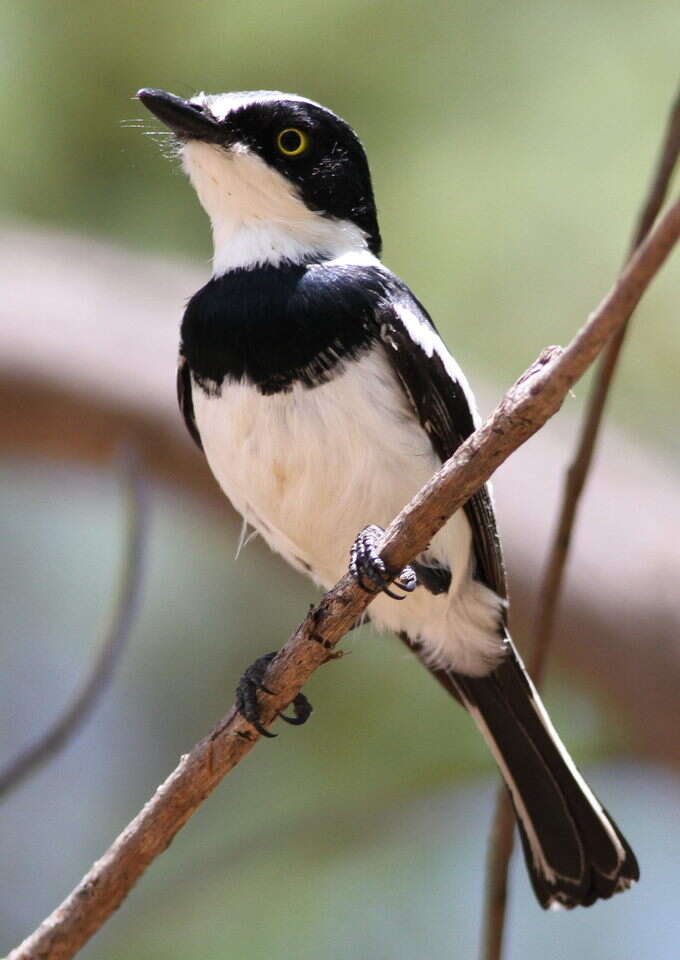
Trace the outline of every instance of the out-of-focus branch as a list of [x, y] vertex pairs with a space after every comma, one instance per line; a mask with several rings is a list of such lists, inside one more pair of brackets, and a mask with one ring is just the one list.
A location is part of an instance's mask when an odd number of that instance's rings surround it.
[[126, 505], [125, 540], [121, 574], [111, 622], [99, 653], [86, 679], [72, 701], [49, 729], [38, 739], [24, 749], [0, 771], [0, 798], [61, 749], [85, 723], [111, 680], [116, 665], [124, 649], [131, 627], [139, 594], [145, 527], [143, 481], [136, 455], [130, 450], [124, 450], [122, 455]]
[[[384, 535], [381, 554], [389, 569], [400, 569], [426, 548], [434, 535], [504, 461], [559, 409], [572, 384], [586, 371], [615, 329], [626, 321], [680, 236], [680, 202], [679, 198], [636, 254], [612, 290], [565, 349], [549, 348], [506, 394], [492, 415], [455, 453], [391, 523]], [[221, 723], [184, 758], [173, 773], [64, 902], [41, 926], [10, 954], [8, 960], [65, 960], [75, 954], [119, 905], [149, 864], [159, 855], [218, 782], [252, 749], [259, 735], [233, 707]], [[292, 701], [314, 671], [333, 656], [333, 649], [373, 599], [346, 575], [309, 614], [273, 660], [265, 677], [266, 687], [276, 693], [262, 696], [262, 719], [267, 725]]]
[[[613, 333], [602, 354], [587, 407], [575, 456], [566, 473], [563, 496], [556, 528], [538, 597], [538, 609], [534, 641], [527, 657], [528, 668], [537, 687], [541, 685], [554, 632], [558, 606], [578, 508], [590, 469], [607, 398], [628, 327], [628, 320]], [[498, 791], [488, 858], [483, 957], [487, 960], [501, 960], [506, 911], [509, 865], [512, 854], [515, 820], [508, 791], [502, 786]], [[652, 178], [635, 226], [628, 258], [632, 256], [651, 229], [665, 200], [680, 151], [680, 89], [670, 112], [664, 137]]]
[[[529, 667], [536, 684], [541, 684], [546, 658], [554, 630], [554, 626], [577, 510], [590, 468], [608, 394], [628, 326], [627, 321], [614, 333], [602, 354], [589, 400], [575, 457], [567, 472], [560, 514], [539, 596], [535, 639], [529, 658]], [[633, 255], [652, 227], [665, 199], [680, 150], [680, 89], [669, 116], [664, 138], [652, 179], [632, 236], [629, 258]]]
[[[237, 520], [204, 461], [189, 439], [177, 411], [173, 375], [182, 302], [206, 280], [203, 271], [185, 263], [126, 252], [96, 240], [12, 227], [0, 232], [0, 256], [8, 275], [0, 305], [0, 454], [106, 465], [120, 443], [131, 442], [143, 452], [147, 475], [189, 493], [230, 530]], [[566, 586], [564, 614], [558, 622], [555, 646], [562, 662], [626, 722], [629, 748], [680, 768], [680, 739], [666, 735], [677, 717], [677, 691], [680, 686], [680, 614], [668, 584], [680, 579], [680, 563], [674, 531], [680, 527], [677, 469], [648, 449], [642, 459], [636, 446], [613, 428], [605, 438], [606, 452], [581, 509], [588, 520], [579, 527], [577, 558]], [[545, 521], [557, 509], [555, 472], [544, 465], [562, 463], [573, 428], [567, 411], [507, 461], [495, 478], [495, 492], [511, 578], [513, 631], [520, 639], [531, 634], [535, 586], [543, 574], [538, 562], [546, 535]], [[494, 392], [474, 379], [487, 410]], [[635, 502], [634, 522], [622, 529], [619, 518], [628, 513]], [[653, 489], [656, 495], [640, 499], [639, 491]], [[644, 711], [646, 724], [637, 722]]]
[[675, 170], [680, 152], [680, 88], [679, 88], [669, 114], [663, 141], [661, 145], [650, 185], [644, 202], [639, 213], [636, 225], [632, 235], [630, 250], [631, 255], [649, 233], [665, 201], [671, 180]]

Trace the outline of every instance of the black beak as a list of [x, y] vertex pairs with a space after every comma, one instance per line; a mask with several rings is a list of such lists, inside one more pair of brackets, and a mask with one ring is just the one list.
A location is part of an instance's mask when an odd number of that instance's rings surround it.
[[225, 143], [225, 134], [216, 120], [207, 113], [200, 105], [191, 103], [166, 91], [150, 88], [143, 88], [138, 91], [137, 97], [147, 109], [166, 125], [175, 134], [182, 139], [195, 140], [218, 143]]

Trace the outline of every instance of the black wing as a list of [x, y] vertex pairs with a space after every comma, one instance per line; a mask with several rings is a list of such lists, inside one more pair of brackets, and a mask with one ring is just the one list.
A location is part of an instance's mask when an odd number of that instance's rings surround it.
[[181, 351], [178, 358], [177, 377], [176, 382], [178, 403], [189, 434], [196, 444], [202, 450], [202, 441], [195, 421], [193, 403], [190, 368]]
[[[417, 339], [407, 327], [397, 301], [391, 300], [384, 304], [381, 314], [381, 338], [385, 345], [387, 356], [438, 456], [444, 463], [476, 428], [464, 385], [452, 377], [437, 349], [429, 354], [421, 344], [431, 339], [436, 330], [428, 314], [409, 292], [404, 290], [403, 308], [408, 311], [409, 324], [422, 324], [423, 336]], [[470, 498], [464, 508], [472, 529], [475, 554], [477, 564], [476, 577], [503, 598], [507, 596], [505, 567], [490, 494], [486, 485]]]
[[[504, 633], [506, 657], [488, 676], [470, 677], [431, 664], [419, 641], [400, 635], [447, 691], [478, 716], [482, 732], [497, 758], [515, 807], [527, 867], [537, 898], [543, 907], [588, 905], [628, 888], [640, 876], [636, 857], [618, 828], [589, 791], [546, 716], [545, 711], [508, 634]], [[383, 305], [381, 333], [389, 359], [440, 459], [447, 459], [475, 427], [465, 389], [437, 349], [441, 341], [431, 339], [434, 328], [428, 316], [405, 288], [401, 288]], [[472, 528], [478, 579], [506, 598], [505, 570], [491, 501], [487, 488], [482, 488], [464, 506]]]

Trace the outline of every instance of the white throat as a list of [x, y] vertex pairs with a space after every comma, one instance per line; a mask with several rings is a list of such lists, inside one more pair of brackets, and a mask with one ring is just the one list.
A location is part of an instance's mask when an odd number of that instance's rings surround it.
[[211, 222], [214, 242], [213, 275], [217, 277], [233, 269], [267, 264], [278, 265], [283, 261], [300, 262], [311, 257], [335, 258], [368, 251], [366, 233], [350, 221], [333, 219], [309, 210], [291, 183], [243, 144], [228, 149], [192, 140], [182, 148], [182, 163]]

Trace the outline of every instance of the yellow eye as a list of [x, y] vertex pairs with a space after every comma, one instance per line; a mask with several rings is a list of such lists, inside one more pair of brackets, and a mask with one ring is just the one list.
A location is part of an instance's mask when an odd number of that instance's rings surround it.
[[300, 129], [291, 127], [283, 130], [278, 134], [276, 142], [279, 150], [285, 157], [295, 157], [299, 156], [305, 152], [309, 145], [309, 138], [307, 134]]

